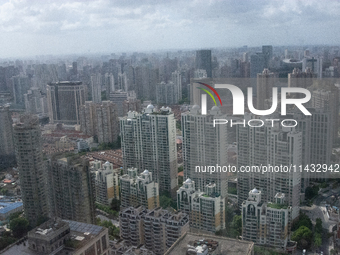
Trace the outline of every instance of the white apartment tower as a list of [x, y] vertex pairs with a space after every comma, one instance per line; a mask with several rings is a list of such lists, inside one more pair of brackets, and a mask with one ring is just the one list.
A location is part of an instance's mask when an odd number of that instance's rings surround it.
[[214, 119], [226, 119], [226, 115], [222, 114], [217, 106], [212, 107], [212, 108], [207, 115], [202, 115], [198, 105], [194, 105], [189, 112], [182, 113], [181, 119], [182, 121], [183, 148], [184, 176], [194, 181], [197, 189], [204, 190], [206, 185], [210, 183], [215, 183], [219, 194], [224, 198], [227, 194], [227, 182], [228, 174], [221, 171], [210, 174], [207, 170], [208, 166], [227, 166], [227, 152], [228, 146], [234, 142], [236, 130], [225, 125], [217, 125], [213, 128], [213, 123]]
[[[297, 131], [293, 128], [281, 127], [275, 124], [273, 128], [271, 124], [260, 127], [238, 126], [237, 131], [238, 159], [238, 169], [247, 166], [287, 166], [294, 165], [298, 166], [302, 164], [302, 133]], [[300, 202], [301, 180], [301, 171], [279, 172], [269, 171], [266, 173], [261, 173], [260, 171], [244, 172], [239, 171], [238, 174], [238, 195], [239, 205], [241, 206], [243, 202], [248, 199], [249, 187], [257, 187], [262, 193], [262, 198], [264, 202], [274, 201], [276, 193], [285, 193], [288, 205], [292, 207], [292, 212], [290, 220], [295, 219], [298, 215]], [[245, 115], [245, 119], [249, 120], [253, 115]]]
[[176, 127], [174, 114], [169, 107], [162, 107], [160, 110], [156, 111], [153, 105], [149, 105], [144, 109], [143, 113], [129, 112], [127, 117], [120, 118], [120, 125], [123, 160], [124, 170], [126, 174], [128, 168], [133, 167], [140, 169], [147, 169], [153, 173], [153, 177], [160, 187], [161, 191], [166, 191], [175, 196], [178, 183], [177, 180], [177, 158], [176, 135]]

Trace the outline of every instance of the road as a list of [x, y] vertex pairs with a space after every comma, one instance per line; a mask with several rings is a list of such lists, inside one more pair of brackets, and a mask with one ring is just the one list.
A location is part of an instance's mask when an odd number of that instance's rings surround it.
[[113, 224], [114, 225], [117, 227], [119, 227], [119, 221], [111, 219], [103, 215], [99, 214], [95, 217], [102, 219], [100, 220], [105, 221], [103, 220], [107, 221], [111, 221]]
[[[314, 199], [314, 203], [312, 207], [304, 206], [300, 207], [301, 211], [305, 213], [312, 221], [314, 225], [316, 223], [316, 219], [319, 218], [322, 220], [322, 224], [323, 228], [328, 230], [328, 233], [333, 231], [332, 230], [333, 226], [337, 224], [337, 223], [338, 222], [329, 220], [325, 205], [325, 201], [331, 196], [336, 194], [340, 194], [340, 188], [336, 188], [338, 189], [331, 190], [319, 195]], [[330, 250], [334, 248], [332, 238], [328, 238], [325, 234], [323, 237], [322, 247], [321, 245], [320, 250], [323, 251], [324, 255], [330, 254]], [[309, 254], [315, 254], [313, 253], [306, 253]]]

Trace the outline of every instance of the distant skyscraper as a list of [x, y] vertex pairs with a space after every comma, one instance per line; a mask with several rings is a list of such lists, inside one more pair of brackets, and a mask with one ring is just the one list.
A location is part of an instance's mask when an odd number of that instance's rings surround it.
[[175, 196], [177, 185], [177, 158], [176, 135], [176, 126], [174, 114], [169, 107], [162, 107], [159, 111], [155, 111], [154, 106], [150, 104], [141, 114], [134, 112], [129, 112], [128, 116], [120, 119], [120, 125], [122, 149], [123, 157], [124, 171], [131, 167], [137, 167], [138, 170], [147, 169], [152, 172], [155, 180], [159, 185], [161, 191], [166, 191]]
[[176, 95], [174, 96], [177, 100], [177, 102], [182, 99], [182, 76], [180, 71], [176, 71], [172, 73], [172, 82], [173, 82], [175, 87], [175, 91], [174, 91]]
[[164, 83], [166, 82], [162, 82], [156, 85], [156, 100], [157, 104], [169, 105], [178, 104], [179, 99], [178, 96], [178, 89], [176, 84], [172, 82]]
[[273, 54], [273, 47], [270, 45], [266, 45], [262, 46], [262, 53], [264, 57], [264, 67], [266, 68], [270, 68], [270, 62], [272, 58]]
[[314, 74], [316, 74], [319, 79], [323, 78], [322, 77], [322, 73], [323, 71], [322, 69], [323, 63], [322, 58], [317, 58], [311, 57], [313, 58], [307, 57], [309, 58], [305, 57], [302, 61], [302, 68], [303, 72], [304, 70], [305, 72], [308, 67]]
[[264, 69], [265, 64], [264, 55], [261, 53], [256, 53], [255, 55], [251, 55], [250, 58], [250, 78], [254, 78], [255, 79], [251, 79], [251, 81], [253, 89], [253, 95], [256, 95], [257, 92], [256, 91], [257, 88], [256, 83], [257, 74], [262, 72]]
[[124, 115], [123, 103], [127, 100], [136, 99], [136, 93], [133, 91], [126, 92], [119, 90], [120, 91], [115, 91], [111, 93], [110, 94], [110, 101], [111, 101], [116, 104], [117, 109], [118, 113], [118, 117], [123, 117]]
[[14, 139], [15, 149], [19, 173], [20, 175], [20, 183], [23, 203], [24, 205], [25, 216], [32, 226], [36, 226], [39, 218], [40, 217], [48, 216], [48, 207], [46, 190], [47, 186], [47, 179], [46, 162], [43, 161], [41, 134], [38, 117], [29, 115], [21, 116], [20, 122], [14, 126]]
[[14, 155], [13, 130], [12, 129], [13, 120], [12, 122], [11, 112], [9, 110], [9, 105], [7, 106], [0, 106], [0, 154], [1, 156], [8, 155]]
[[104, 101], [103, 100], [101, 104], [97, 104], [90, 101], [86, 101], [85, 104], [80, 107], [80, 118], [81, 130], [86, 134], [92, 136], [97, 137], [99, 143], [111, 143], [116, 141], [119, 133], [119, 124], [117, 110], [116, 106], [113, 102], [109, 101]]
[[22, 75], [17, 75], [19, 76], [14, 76], [10, 79], [11, 81], [12, 89], [13, 103], [19, 105], [24, 106], [25, 103], [24, 98], [24, 94], [30, 89], [31, 85], [31, 83], [29, 77]]
[[131, 98], [133, 99], [125, 100], [123, 103], [123, 116], [127, 116], [127, 113], [130, 111], [141, 112], [141, 101], [139, 99], [135, 99]]
[[262, 73], [257, 74], [257, 110], [265, 110], [265, 100], [269, 99], [273, 97], [273, 91], [272, 89], [274, 85], [275, 79], [274, 73], [270, 73], [268, 69], [264, 69]]
[[91, 81], [92, 97], [92, 101], [96, 103], [100, 103], [102, 101], [101, 99], [101, 95], [102, 79], [102, 75], [100, 73], [96, 73], [96, 74], [91, 75]]
[[339, 123], [338, 125], [339, 107], [339, 91], [336, 87], [332, 86], [327, 88], [328, 87], [323, 87], [319, 86], [323, 89], [312, 90], [312, 98], [311, 103], [312, 107], [319, 109], [323, 109], [326, 112], [330, 112], [332, 120], [333, 125], [332, 129], [333, 135], [332, 135], [334, 140], [338, 138], [338, 129]]
[[26, 94], [24, 94], [25, 107], [27, 112], [34, 114], [38, 114], [43, 113], [47, 114], [48, 113], [47, 104], [47, 100], [46, 95], [42, 94], [42, 93], [40, 89], [36, 87], [32, 87]]
[[111, 73], [105, 73], [105, 75], [103, 77], [103, 84], [105, 88], [106, 101], [110, 99], [110, 93], [115, 91], [115, 88], [114, 83], [115, 83], [113, 74]]
[[[294, 68], [292, 72], [288, 74], [288, 87], [292, 87], [307, 88], [313, 85], [313, 78], [316, 78], [316, 74], [312, 73], [310, 69], [309, 68], [304, 72], [297, 68]], [[297, 95], [291, 95], [294, 97], [299, 97], [298, 93]]]
[[47, 99], [49, 115], [51, 123], [60, 122], [67, 124], [79, 124], [80, 122], [79, 112], [80, 106], [84, 104], [87, 98], [87, 91], [86, 86], [81, 83], [83, 82], [74, 82], [66, 81], [64, 82], [52, 83], [46, 86], [47, 92]]
[[76, 156], [71, 158], [67, 158], [62, 156], [56, 156], [51, 159], [49, 170], [49, 179], [51, 194], [50, 198], [51, 202], [51, 212], [53, 217], [59, 217], [63, 219], [72, 220], [93, 224], [95, 220], [95, 207], [94, 200], [95, 198], [94, 181], [90, 171], [88, 160]]
[[197, 52], [196, 50], [195, 68], [196, 69], [201, 69], [206, 70], [208, 79], [209, 78], [212, 78], [212, 63], [211, 50], [198, 50]]

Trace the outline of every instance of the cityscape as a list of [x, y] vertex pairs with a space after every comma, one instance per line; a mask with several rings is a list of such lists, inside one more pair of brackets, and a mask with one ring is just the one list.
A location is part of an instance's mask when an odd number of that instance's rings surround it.
[[340, 39], [336, 29], [330, 29], [339, 19], [340, 2], [334, 0], [326, 3], [291, 1], [165, 1], [161, 3], [150, 1], [31, 1], [13, 1], [0, 2], [0, 30], [3, 35], [0, 52], [0, 255], [227, 255], [340, 254]]

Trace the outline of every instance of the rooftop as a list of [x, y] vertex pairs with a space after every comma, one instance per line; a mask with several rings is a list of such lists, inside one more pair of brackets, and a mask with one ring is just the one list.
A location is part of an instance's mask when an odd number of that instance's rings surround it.
[[188, 249], [188, 245], [191, 245], [195, 244], [195, 241], [208, 239], [218, 243], [218, 245], [222, 254], [245, 255], [251, 254], [254, 249], [254, 243], [246, 241], [228, 238], [218, 236], [202, 234], [186, 233], [173, 244], [172, 247], [163, 255], [171, 255], [186, 254]]
[[0, 202], [0, 214], [3, 214], [8, 213], [8, 212], [21, 206], [23, 206], [23, 203], [21, 202], [10, 203], [6, 203]]

